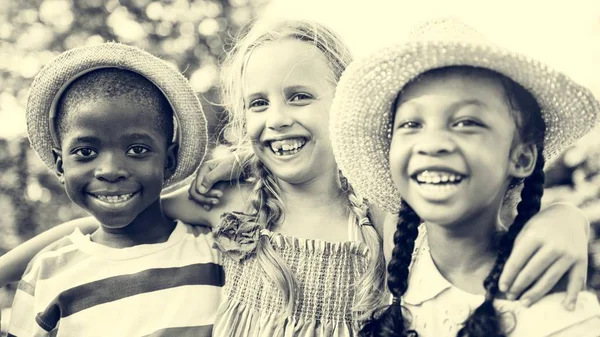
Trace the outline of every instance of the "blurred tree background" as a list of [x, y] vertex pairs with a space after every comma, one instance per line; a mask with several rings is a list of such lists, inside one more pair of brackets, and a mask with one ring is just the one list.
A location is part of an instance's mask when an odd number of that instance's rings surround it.
[[[2, 0], [0, 14], [0, 213], [0, 255], [36, 234], [60, 223], [86, 214], [69, 201], [62, 187], [30, 148], [25, 133], [24, 110], [29, 87], [34, 77], [46, 63], [67, 49], [109, 41], [117, 41], [138, 46], [171, 63], [185, 74], [200, 97], [212, 129], [217, 128], [220, 120], [219, 99], [216, 88], [219, 74], [219, 62], [238, 30], [263, 10], [268, 0], [175, 0], [168, 1], [132, 0]], [[566, 201], [581, 207], [592, 221], [590, 272], [589, 284], [600, 290], [600, 274], [592, 269], [600, 269], [600, 141], [600, 132], [596, 130], [570, 150], [548, 170], [548, 179], [545, 202]], [[0, 288], [0, 309], [10, 306], [13, 287]]]

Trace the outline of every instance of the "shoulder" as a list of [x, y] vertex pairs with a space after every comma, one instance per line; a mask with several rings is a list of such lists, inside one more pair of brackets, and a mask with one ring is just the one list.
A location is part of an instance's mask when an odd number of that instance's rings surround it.
[[184, 226], [186, 228], [187, 234], [188, 235], [196, 238], [208, 235], [210, 234], [212, 230], [210, 226], [202, 225], [191, 225], [184, 222], [181, 222]]
[[220, 252], [216, 248], [212, 228], [205, 226], [188, 225], [180, 221], [180, 225], [184, 227], [185, 232], [183, 240], [180, 240], [176, 248], [178, 254], [173, 255], [174, 260], [178, 260], [177, 266], [184, 260], [194, 262], [184, 270], [197, 272], [201, 274], [212, 275], [222, 273], [221, 260]]
[[[42, 277], [47, 278], [51, 277], [51, 274], [66, 266], [68, 262], [80, 254], [70, 236], [68, 236], [57, 240], [44, 248], [34, 256], [28, 265], [23, 275], [23, 280], [30, 282], [34, 279]], [[46, 275], [41, 275], [40, 273], [48, 274]]]
[[370, 203], [367, 203], [367, 204], [369, 208], [369, 218], [372, 224], [381, 238], [384, 234], [384, 225], [387, 218], [388, 213], [387, 213], [383, 211], [378, 207], [374, 204]]
[[512, 337], [531, 336], [550, 336], [561, 335], [562, 332], [592, 323], [598, 324], [600, 317], [600, 305], [595, 294], [588, 292], [580, 292], [576, 306], [574, 311], [568, 311], [563, 307], [562, 302], [566, 293], [554, 293], [546, 296], [528, 308], [523, 308], [517, 309], [515, 314], [516, 324], [514, 329], [510, 336]]
[[393, 237], [395, 232], [398, 219], [397, 215], [386, 212], [382, 210], [375, 205], [369, 203], [369, 216], [371, 221], [377, 232], [380, 236], [382, 240], [383, 246], [383, 250], [384, 256], [386, 263], [390, 261], [392, 251], [394, 247], [393, 241]]

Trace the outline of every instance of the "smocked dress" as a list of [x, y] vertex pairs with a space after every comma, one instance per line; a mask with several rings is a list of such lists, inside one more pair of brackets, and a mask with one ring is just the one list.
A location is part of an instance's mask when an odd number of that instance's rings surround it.
[[352, 311], [355, 295], [355, 283], [366, 270], [368, 263], [368, 247], [360, 241], [359, 226], [353, 216], [348, 223], [349, 237], [347, 242], [329, 242], [311, 239], [305, 239], [274, 233], [262, 228], [261, 233], [269, 235], [272, 246], [292, 270], [297, 282], [296, 298], [292, 316], [282, 319], [278, 314], [284, 311], [282, 292], [276, 286], [265, 274], [254, 256], [239, 260], [223, 253], [223, 263], [226, 279], [224, 291], [224, 300], [221, 305], [214, 325], [213, 336], [219, 337], [298, 336], [308, 337], [319, 336], [357, 336], [356, 316]]

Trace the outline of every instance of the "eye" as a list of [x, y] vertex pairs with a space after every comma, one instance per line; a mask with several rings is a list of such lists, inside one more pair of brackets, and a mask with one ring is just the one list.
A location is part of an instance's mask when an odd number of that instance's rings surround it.
[[254, 112], [260, 112], [266, 110], [266, 109], [269, 105], [269, 103], [267, 100], [260, 98], [261, 99], [256, 99], [251, 101], [248, 107], [249, 109], [250, 110]]
[[74, 149], [71, 153], [75, 155], [75, 156], [83, 159], [87, 159], [95, 157], [98, 154], [94, 149], [90, 148], [76, 148], [78, 149]]
[[309, 94], [305, 93], [297, 93], [293, 95], [292, 95], [289, 100], [291, 102], [298, 102], [313, 99], [313, 96]]
[[400, 129], [413, 129], [420, 128], [421, 126], [421, 124], [417, 122], [413, 121], [407, 121], [405, 122], [401, 122], [398, 126], [397, 128]]
[[148, 147], [139, 145], [136, 145], [131, 147], [127, 150], [127, 154], [129, 155], [138, 156], [146, 153], [150, 151], [150, 150]]
[[456, 122], [453, 126], [458, 127], [484, 127], [484, 125], [480, 122], [476, 121], [472, 119], [464, 119]]

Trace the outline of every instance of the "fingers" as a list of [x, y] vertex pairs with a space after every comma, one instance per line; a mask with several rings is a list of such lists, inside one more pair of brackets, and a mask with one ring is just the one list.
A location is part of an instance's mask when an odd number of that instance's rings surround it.
[[[207, 188], [203, 185], [204, 179], [208, 172], [210, 172], [216, 164], [212, 161], [205, 161], [200, 167], [197, 172], [196, 176], [192, 185], [195, 192], [200, 193], [206, 193], [206, 191], [210, 188]], [[211, 187], [213, 185], [211, 185], [207, 187]]]
[[579, 165], [584, 162], [587, 156], [587, 149], [583, 149], [582, 147], [573, 147], [566, 151], [566, 152], [563, 158], [563, 160], [564, 164], [568, 167], [574, 167]]
[[536, 302], [547, 294], [556, 286], [559, 281], [572, 266], [573, 264], [571, 260], [563, 258], [556, 261], [549, 267], [541, 277], [532, 279], [536, 281], [531, 288], [521, 295], [521, 301], [526, 307]]
[[579, 292], [585, 289], [586, 280], [587, 276], [587, 263], [577, 263], [569, 272], [569, 281], [567, 287], [567, 293], [563, 302], [563, 305], [566, 310], [570, 311], [574, 310]]
[[[537, 251], [520, 270], [517, 270], [517, 275], [513, 283], [508, 289], [507, 297], [510, 299], [516, 299], [523, 291], [531, 286], [535, 280], [539, 279], [562, 255], [549, 248], [543, 247]], [[563, 275], [570, 266], [570, 265], [561, 270]]]
[[536, 238], [530, 235], [527, 230], [523, 230], [520, 236], [516, 239], [514, 247], [506, 263], [500, 278], [499, 281], [499, 291], [506, 292], [512, 288], [514, 282], [517, 277], [526, 264], [530, 261], [531, 257], [535, 254], [541, 246], [541, 242]]
[[198, 193], [204, 194], [211, 190], [214, 184], [220, 181], [228, 181], [238, 179], [240, 173], [238, 169], [236, 172], [236, 162], [234, 156], [229, 156], [231, 157], [217, 159], [205, 162], [200, 168], [194, 184]]
[[189, 198], [201, 206], [207, 211], [211, 211], [210, 210], [214, 204], [215, 205], [219, 203], [219, 198], [222, 197], [222, 192], [219, 190], [210, 190], [205, 194], [201, 194], [197, 192], [195, 188], [190, 187], [189, 191]]
[[212, 189], [214, 184], [220, 181], [227, 181], [231, 180], [230, 175], [231, 170], [231, 166], [227, 163], [219, 162], [216, 166], [212, 167], [210, 171], [206, 173], [201, 182], [199, 192], [205, 194]]

